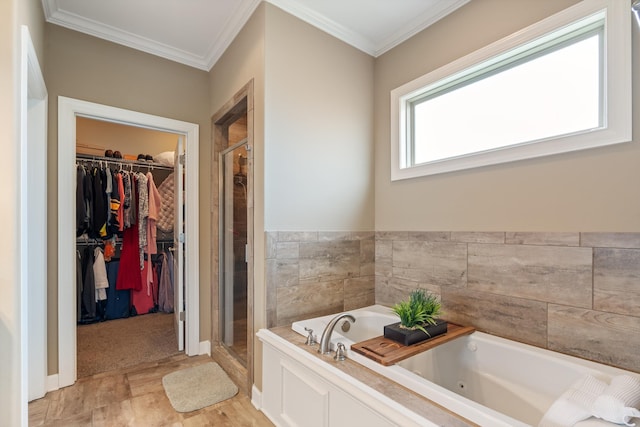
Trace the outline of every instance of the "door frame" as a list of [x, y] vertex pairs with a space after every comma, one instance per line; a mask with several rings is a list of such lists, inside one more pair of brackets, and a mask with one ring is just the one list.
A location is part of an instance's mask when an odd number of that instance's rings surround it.
[[76, 117], [81, 116], [98, 120], [174, 133], [185, 137], [185, 199], [187, 203], [185, 207], [185, 326], [185, 353], [190, 356], [199, 354], [200, 347], [199, 338], [199, 204], [198, 168], [199, 125], [195, 124], [71, 98], [59, 96], [58, 101], [58, 387], [63, 387], [73, 384], [77, 378], [76, 312], [75, 225], [74, 213], [75, 209], [75, 191]]
[[[255, 278], [254, 191], [254, 82], [252, 78], [211, 117], [212, 135], [212, 195], [214, 208], [211, 217], [211, 233], [212, 248], [211, 269], [212, 343], [212, 356], [230, 375], [243, 392], [250, 396], [254, 380], [254, 368], [255, 328], [254, 319], [255, 307], [254, 294]], [[223, 233], [221, 226], [221, 216], [222, 202], [220, 198], [222, 183], [220, 153], [229, 147], [228, 126], [246, 111], [247, 120], [247, 145], [252, 148], [247, 150], [247, 213], [248, 217], [247, 232], [247, 367], [242, 366], [221, 344], [220, 317], [222, 312], [219, 299], [222, 273], [220, 264], [221, 256], [221, 237]]]
[[21, 351], [23, 355], [21, 366], [22, 392], [21, 400], [23, 416], [26, 415], [27, 402], [44, 396], [46, 392], [47, 368], [47, 249], [46, 216], [42, 212], [46, 210], [47, 196], [47, 115], [48, 95], [45, 83], [28, 27], [24, 24], [21, 28], [20, 88], [20, 214], [20, 297]]

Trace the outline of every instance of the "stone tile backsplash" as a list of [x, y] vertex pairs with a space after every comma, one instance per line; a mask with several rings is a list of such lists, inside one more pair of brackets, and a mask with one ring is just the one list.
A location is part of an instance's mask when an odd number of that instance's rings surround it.
[[446, 318], [452, 322], [471, 325], [478, 329], [492, 334], [634, 371], [640, 372], [640, 233], [547, 233], [399, 232], [377, 232], [375, 262], [376, 275], [375, 288], [376, 303], [390, 306], [407, 297], [408, 293], [418, 287], [441, 295]]
[[375, 234], [371, 232], [296, 232], [278, 231], [266, 233], [266, 279], [267, 293], [266, 298], [268, 327], [287, 325], [297, 320], [340, 312], [374, 304], [375, 300], [374, 260], [375, 248]]
[[266, 232], [267, 323], [269, 327], [285, 325], [297, 320], [349, 310], [377, 303], [390, 306], [406, 298], [414, 288], [425, 288], [441, 296], [446, 318], [452, 322], [474, 326], [479, 330], [514, 340], [635, 371], [640, 373], [640, 233], [452, 232], [276, 232]]

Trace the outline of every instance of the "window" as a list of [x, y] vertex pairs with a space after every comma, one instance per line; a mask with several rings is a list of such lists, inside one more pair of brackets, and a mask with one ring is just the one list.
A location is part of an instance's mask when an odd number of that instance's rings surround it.
[[631, 137], [631, 87], [629, 10], [614, 5], [615, 0], [587, 0], [507, 38], [392, 91], [392, 179], [403, 179], [553, 154], [629, 141]]

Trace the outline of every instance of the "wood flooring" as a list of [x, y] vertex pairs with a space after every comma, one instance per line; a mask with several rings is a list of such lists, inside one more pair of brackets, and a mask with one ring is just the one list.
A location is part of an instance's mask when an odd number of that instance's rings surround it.
[[263, 413], [255, 409], [246, 395], [239, 393], [233, 398], [191, 413], [179, 413], [173, 409], [164, 391], [161, 377], [174, 371], [210, 362], [211, 358], [207, 356], [188, 357], [182, 354], [154, 362], [143, 363], [134, 367], [98, 374], [80, 379], [72, 386], [48, 393], [44, 398], [29, 403], [29, 426], [64, 427], [115, 427], [120, 426], [143, 427], [167, 426], [176, 427], [210, 426], [223, 427], [259, 427], [274, 426]]

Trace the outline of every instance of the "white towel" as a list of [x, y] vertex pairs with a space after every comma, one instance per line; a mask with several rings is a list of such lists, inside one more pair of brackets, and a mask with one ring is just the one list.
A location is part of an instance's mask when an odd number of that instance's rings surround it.
[[101, 249], [97, 247], [94, 252], [94, 262], [93, 267], [95, 286], [95, 300], [98, 301], [107, 299], [106, 289], [109, 285], [106, 270], [106, 265], [104, 259], [103, 253]]
[[610, 384], [601, 395], [594, 402], [592, 409], [593, 416], [618, 424], [623, 424], [629, 426], [635, 426], [635, 424], [630, 422], [633, 417], [640, 417], [640, 410], [636, 409], [640, 406], [640, 379], [626, 375], [620, 375], [613, 378]]
[[575, 383], [559, 398], [555, 401], [547, 411], [538, 425], [538, 427], [572, 427], [579, 422], [590, 418], [592, 415], [591, 409], [595, 401], [607, 388], [607, 384], [590, 375], [586, 375]]

